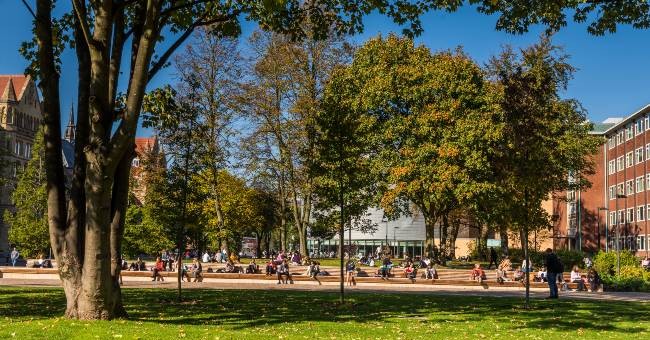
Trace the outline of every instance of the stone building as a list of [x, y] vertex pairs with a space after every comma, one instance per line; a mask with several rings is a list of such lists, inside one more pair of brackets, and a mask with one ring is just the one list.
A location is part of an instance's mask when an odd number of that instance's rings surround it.
[[[0, 145], [3, 151], [3, 159], [1, 173], [3, 181], [0, 196], [0, 218], [1, 220], [5, 210], [13, 208], [10, 197], [14, 187], [17, 171], [25, 166], [31, 155], [34, 137], [42, 119], [41, 105], [35, 83], [30, 76], [20, 75], [0, 75]], [[2, 253], [8, 251], [8, 230], [4, 222], [0, 222], [0, 261], [5, 257]]]

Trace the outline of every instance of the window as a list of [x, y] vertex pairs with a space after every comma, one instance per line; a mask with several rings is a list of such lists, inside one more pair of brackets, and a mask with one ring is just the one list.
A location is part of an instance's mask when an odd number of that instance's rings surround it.
[[576, 200], [576, 192], [574, 190], [570, 190], [568, 191], [567, 192], [567, 196], [566, 198], [568, 202], [572, 202]]
[[14, 154], [19, 155], [20, 149], [20, 142], [15, 142], [14, 147]]
[[650, 126], [650, 116], [646, 116], [644, 119], [644, 123], [646, 127], [647, 130]]
[[626, 183], [626, 192], [628, 196], [634, 194], [634, 184], [633, 180], [628, 180]]
[[616, 198], [616, 186], [614, 185], [609, 187], [609, 196], [608, 196], [610, 200], [612, 200]]
[[646, 242], [645, 241], [646, 237], [644, 235], [642, 236], [638, 236], [637, 239], [637, 249], [640, 250], [645, 250], [645, 246]]
[[620, 210], [616, 213], [618, 213], [617, 218], [617, 220], [619, 224], [623, 224], [624, 222], [624, 210]]
[[627, 153], [625, 157], [625, 162], [626, 168], [628, 168], [634, 165], [634, 160], [632, 151], [631, 151]]
[[617, 159], [617, 171], [621, 171], [625, 169], [624, 168], [623, 156], [619, 156]]
[[616, 171], [616, 164], [615, 160], [610, 160], [608, 164], [608, 174], [614, 174]]
[[633, 135], [633, 125], [630, 123], [627, 124], [625, 131], [625, 140], [627, 141], [631, 139], [632, 139]]
[[641, 134], [644, 130], [644, 122], [643, 118], [640, 118], [640, 119], [636, 121], [636, 135], [637, 135]]
[[610, 138], [609, 136], [608, 143], [608, 148], [611, 149], [615, 147], [616, 145], [616, 140], [615, 136], [611, 136]]
[[616, 223], [616, 213], [614, 212], [610, 212], [609, 215], [610, 225], [615, 225]]
[[617, 134], [616, 138], [617, 144], [617, 145], [621, 145], [623, 142], [624, 131], [622, 130], [620, 130]]
[[646, 144], [645, 148], [646, 152], [646, 156], [645, 158], [646, 160], [650, 159], [650, 143], [648, 144]]
[[633, 208], [629, 208], [627, 209], [626, 218], [626, 222], [629, 223], [634, 222], [634, 210]]
[[636, 192], [639, 193], [644, 191], [644, 176], [641, 176], [636, 178]]
[[635, 150], [635, 154], [636, 164], [639, 164], [643, 162], [644, 151], [642, 147]]
[[637, 213], [636, 220], [639, 221], [644, 221], [645, 219], [645, 206], [638, 206], [637, 209]]
[[617, 195], [621, 195], [625, 194], [624, 188], [624, 184], [623, 183], [619, 183], [618, 186], [617, 191]]

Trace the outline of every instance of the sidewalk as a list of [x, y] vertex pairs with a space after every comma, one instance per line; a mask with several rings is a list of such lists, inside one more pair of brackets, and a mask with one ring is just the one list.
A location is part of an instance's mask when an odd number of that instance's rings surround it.
[[[478, 286], [438, 286], [406, 284], [373, 284], [367, 283], [359, 286], [346, 287], [346, 292], [353, 293], [394, 293], [417, 294], [477, 296], [502, 297], [522, 297], [525, 293], [524, 288], [504, 287], [492, 287], [488, 289]], [[234, 289], [322, 291], [339, 292], [339, 284], [331, 282], [322, 285], [299, 283], [291, 285], [277, 285], [275, 281], [243, 282], [245, 280], [226, 280], [223, 282], [183, 283], [183, 289]], [[650, 302], [650, 293], [622, 292], [589, 293], [585, 292], [570, 291], [568, 292], [560, 292], [561, 299], [583, 299], [607, 301]], [[0, 286], [45, 287], [61, 287], [60, 281], [53, 279], [32, 279], [2, 278], [0, 282]], [[123, 287], [127, 289], [140, 288], [153, 288], [176, 289], [177, 285], [176, 280], [167, 280], [163, 282], [139, 281], [125, 281]], [[544, 298], [548, 295], [548, 291], [543, 289], [531, 289], [530, 293], [532, 298], [539, 299]]]

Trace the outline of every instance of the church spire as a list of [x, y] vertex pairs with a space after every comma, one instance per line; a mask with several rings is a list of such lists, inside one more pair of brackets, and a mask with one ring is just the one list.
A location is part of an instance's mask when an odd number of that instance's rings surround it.
[[65, 131], [64, 138], [67, 142], [73, 143], [75, 139], [75, 133], [74, 112], [74, 105], [72, 102], [71, 106], [68, 125], [67, 126]]

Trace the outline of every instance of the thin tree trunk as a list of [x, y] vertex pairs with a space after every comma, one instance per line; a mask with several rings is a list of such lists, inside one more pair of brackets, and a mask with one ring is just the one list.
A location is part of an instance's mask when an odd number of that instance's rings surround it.
[[503, 225], [501, 225], [499, 231], [500, 232], [501, 250], [503, 255], [508, 255], [509, 253], [509, 249], [508, 230], [507, 226]]

